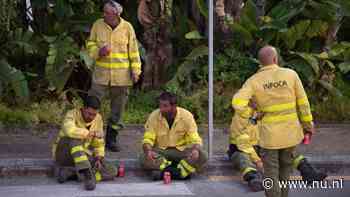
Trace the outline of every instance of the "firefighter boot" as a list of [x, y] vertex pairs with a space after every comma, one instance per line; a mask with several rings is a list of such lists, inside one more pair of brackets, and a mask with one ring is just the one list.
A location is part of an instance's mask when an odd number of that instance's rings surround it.
[[58, 183], [63, 183], [67, 181], [68, 180], [72, 180], [77, 178], [76, 175], [75, 171], [69, 167], [58, 167], [57, 179]]
[[96, 181], [95, 177], [90, 169], [86, 169], [79, 171], [79, 173], [82, 179], [84, 186], [85, 189], [88, 190], [94, 190], [96, 187]]
[[308, 182], [308, 184], [310, 184], [314, 181], [320, 181], [324, 180], [327, 176], [325, 173], [316, 171], [308, 162], [305, 158], [301, 160], [297, 168], [299, 170], [303, 180]]
[[263, 191], [264, 189], [262, 185], [262, 181], [260, 176], [259, 175], [257, 171], [251, 171], [247, 173], [243, 176], [244, 181], [246, 181], [248, 182], [248, 186], [252, 191], [256, 192]]
[[112, 152], [118, 152], [120, 151], [120, 147], [117, 142], [117, 139], [116, 139], [118, 131], [114, 129], [109, 125], [107, 127], [105, 140], [106, 142], [106, 148]]

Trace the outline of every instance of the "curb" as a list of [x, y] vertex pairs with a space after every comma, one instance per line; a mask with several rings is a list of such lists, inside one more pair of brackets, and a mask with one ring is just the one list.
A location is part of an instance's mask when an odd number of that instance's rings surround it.
[[[23, 158], [11, 158], [7, 159], [0, 159], [0, 177], [21, 176], [41, 176], [45, 175], [49, 176], [53, 176], [54, 170], [54, 163], [52, 159]], [[350, 168], [350, 155], [319, 156], [304, 155], [311, 164], [317, 168], [328, 173], [333, 173], [342, 174], [346, 168]], [[217, 155], [212, 158], [208, 163], [206, 170], [204, 174], [216, 175], [220, 175], [225, 174], [232, 171], [232, 164], [227, 158], [223, 156]], [[120, 162], [124, 163], [126, 170], [131, 171], [142, 171], [137, 159], [122, 159], [118, 160], [114, 159], [107, 159], [107, 161], [115, 163], [119, 163]]]

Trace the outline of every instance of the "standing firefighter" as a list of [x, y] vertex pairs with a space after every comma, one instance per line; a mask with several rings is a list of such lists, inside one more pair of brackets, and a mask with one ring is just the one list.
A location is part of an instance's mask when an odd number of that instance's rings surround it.
[[64, 118], [62, 127], [52, 149], [53, 158], [58, 167], [58, 182], [62, 183], [77, 174], [83, 181], [86, 190], [94, 190], [96, 186], [96, 181], [113, 179], [117, 173], [116, 169], [112, 165], [107, 163], [104, 159], [105, 151], [103, 135], [103, 121], [101, 116], [98, 112], [100, 105], [99, 100], [95, 97], [88, 96], [82, 109], [74, 109], [68, 112]]
[[145, 125], [145, 131], [143, 141], [143, 153], [140, 157], [141, 164], [144, 169], [151, 171], [154, 180], [158, 180], [162, 178], [165, 172], [170, 172], [172, 179], [186, 179], [203, 167], [207, 160], [207, 155], [201, 150], [202, 140], [197, 131], [197, 126], [192, 114], [188, 111], [180, 107], [176, 107], [176, 96], [170, 93], [166, 92], [159, 95], [159, 108], [151, 113]]
[[277, 65], [278, 61], [277, 53], [275, 48], [270, 46], [265, 46], [260, 50], [258, 55], [262, 68], [255, 74], [247, 80], [243, 86], [233, 98], [233, 106], [237, 114], [242, 117], [249, 111], [248, 101], [253, 98], [257, 105], [257, 110], [264, 113], [264, 115], [259, 126], [259, 144], [261, 148], [262, 160], [264, 167], [264, 176], [272, 179], [274, 183], [272, 189], [265, 189], [266, 196], [271, 197], [284, 197], [288, 196], [288, 188], [280, 188], [278, 182], [282, 180], [288, 180], [293, 168], [293, 160], [295, 156], [295, 148], [302, 140], [304, 136], [304, 132], [314, 133], [313, 120], [308, 99], [300, 79], [295, 71], [286, 68], [282, 68]]
[[96, 64], [93, 76], [92, 86], [88, 94], [98, 97], [100, 101], [107, 91], [110, 91], [111, 97], [111, 116], [108, 123], [106, 134], [106, 147], [114, 152], [119, 151], [120, 147], [116, 138], [119, 130], [123, 127], [121, 123], [121, 118], [128, 96], [129, 87], [138, 81], [141, 71], [141, 64], [135, 32], [131, 24], [120, 17], [123, 9], [121, 5], [111, 0], [108, 0], [104, 6], [104, 18], [98, 20], [93, 24], [87, 46], [90, 56], [96, 60]]
[[[260, 120], [263, 114], [254, 111], [255, 106], [256, 105], [252, 104], [253, 107], [247, 111], [249, 113], [238, 115], [236, 114], [232, 119], [230, 130], [229, 146], [228, 155], [230, 159], [233, 163], [236, 168], [243, 174], [243, 179], [248, 182], [248, 186], [254, 191], [259, 191], [263, 190], [261, 177], [259, 171], [263, 172], [263, 166], [262, 161], [259, 155], [259, 151], [260, 147], [258, 146], [259, 136], [259, 131], [258, 125], [260, 124]], [[317, 171], [311, 166], [303, 155], [294, 154], [293, 161], [293, 167], [299, 171], [301, 175], [303, 180], [310, 182], [323, 180], [327, 175], [323, 173]]]

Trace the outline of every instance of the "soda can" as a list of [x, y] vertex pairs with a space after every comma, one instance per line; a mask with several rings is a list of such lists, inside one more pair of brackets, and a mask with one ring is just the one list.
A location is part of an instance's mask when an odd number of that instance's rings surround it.
[[125, 167], [123, 163], [120, 163], [119, 167], [118, 168], [118, 177], [124, 177], [125, 175]]
[[166, 184], [170, 184], [171, 180], [171, 176], [170, 172], [165, 172], [163, 176], [163, 183]]
[[304, 136], [303, 142], [302, 143], [306, 145], [310, 144], [311, 140], [311, 134], [310, 133], [306, 133]]

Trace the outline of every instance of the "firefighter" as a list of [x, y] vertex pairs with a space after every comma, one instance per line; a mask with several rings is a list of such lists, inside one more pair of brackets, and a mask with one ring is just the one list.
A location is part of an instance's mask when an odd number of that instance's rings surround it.
[[107, 180], [111, 180], [117, 175], [117, 171], [115, 167], [104, 160], [105, 152], [103, 133], [103, 121], [101, 116], [98, 112], [100, 105], [99, 100], [95, 97], [88, 96], [83, 107], [79, 109], [78, 108], [67, 112], [63, 121], [62, 127], [53, 145], [52, 150], [53, 158], [58, 169], [57, 179], [60, 184], [77, 175], [83, 182], [86, 190], [94, 190], [96, 186], [96, 181]]
[[151, 113], [145, 125], [145, 131], [142, 143], [143, 143], [143, 152], [140, 156], [140, 161], [143, 168], [151, 173], [154, 180], [160, 180], [163, 176], [164, 172], [170, 172], [172, 179], [188, 179], [194, 173], [199, 171], [203, 167], [207, 160], [207, 155], [201, 148], [202, 140], [197, 131], [197, 126], [192, 114], [184, 108], [178, 107], [177, 108], [176, 95], [164, 91], [158, 98], [159, 108]]
[[262, 172], [263, 165], [261, 160], [257, 153], [258, 136], [257, 127], [253, 126], [249, 121], [249, 119], [253, 114], [253, 109], [250, 107], [246, 114], [242, 114], [240, 115], [236, 114], [233, 116], [230, 128], [229, 146], [229, 150], [227, 151], [229, 159], [232, 161], [234, 167], [242, 173], [243, 179], [245, 181], [248, 183], [248, 187], [253, 191], [257, 192], [263, 190], [262, 183], [262, 177], [260, 172]]
[[122, 6], [116, 2], [111, 0], [109, 0], [104, 4], [103, 15], [103, 19], [99, 19], [93, 24], [87, 44], [87, 48], [91, 57], [95, 60], [95, 65], [91, 89], [89, 91], [89, 95], [95, 96], [101, 100], [107, 91], [110, 92], [111, 100], [111, 116], [108, 123], [106, 133], [106, 148], [114, 152], [120, 151], [120, 147], [117, 138], [119, 130], [123, 128], [121, 121], [122, 114], [128, 98], [129, 90], [130, 86], [137, 82], [141, 73], [141, 63], [136, 36], [133, 28], [131, 24], [120, 17], [123, 10]]
[[282, 180], [288, 180], [293, 168], [293, 163], [296, 147], [303, 140], [304, 132], [314, 133], [314, 129], [313, 120], [308, 99], [301, 82], [296, 72], [290, 69], [284, 68], [278, 66], [278, 57], [276, 49], [271, 46], [266, 46], [259, 50], [258, 57], [262, 67], [252, 76], [247, 80], [239, 91], [234, 95], [232, 103], [236, 114], [244, 119], [244, 115], [250, 110], [248, 105], [250, 98], [256, 102], [258, 111], [264, 113], [259, 126], [259, 143], [265, 178], [271, 178], [274, 183], [272, 188], [265, 188], [265, 194], [269, 197], [284, 197], [288, 196], [288, 187], [284, 188], [280, 188], [278, 182]]
[[[259, 156], [259, 148], [258, 143], [259, 137], [258, 122], [262, 117], [263, 114], [255, 111], [255, 105], [251, 103], [251, 108], [243, 119], [242, 116], [235, 115], [232, 119], [230, 130], [229, 146], [229, 150], [227, 152], [229, 158], [233, 163], [234, 167], [235, 167], [241, 172], [243, 176], [243, 180], [247, 181], [250, 188], [254, 191], [259, 191], [263, 190], [261, 176], [261, 172], [263, 172], [263, 165], [260, 157]], [[316, 171], [308, 162], [306, 158], [302, 155], [295, 154], [297, 155], [293, 155], [293, 167], [299, 171], [302, 177], [302, 179], [312, 183], [312, 181], [320, 181], [326, 178], [327, 175], [321, 172]]]

